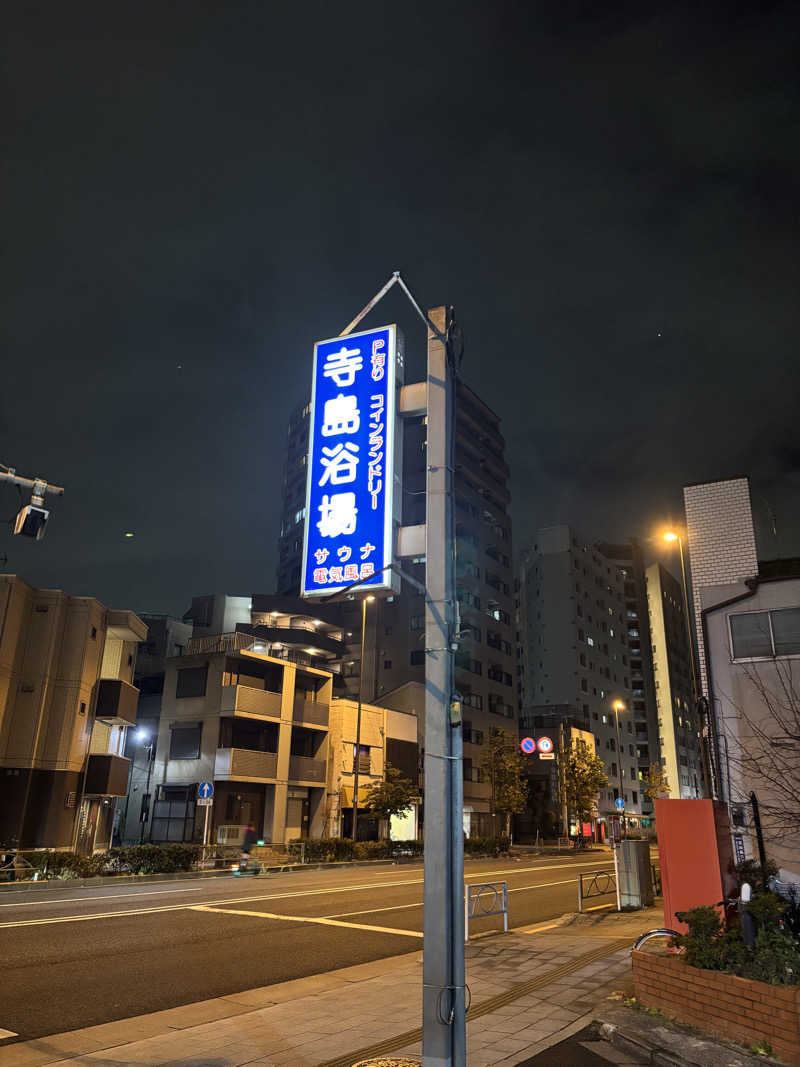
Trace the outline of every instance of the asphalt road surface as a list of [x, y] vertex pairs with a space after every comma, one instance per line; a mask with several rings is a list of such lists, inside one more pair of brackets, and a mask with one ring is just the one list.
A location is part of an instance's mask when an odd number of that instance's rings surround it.
[[[241, 877], [225, 876], [147, 884], [0, 893], [0, 1034], [10, 1041], [33, 1038], [133, 1016], [420, 949], [422, 945], [422, 866], [410, 865], [348, 868]], [[466, 882], [471, 884], [504, 880], [508, 883], [511, 927], [539, 922], [576, 909], [578, 871], [609, 870], [614, 866], [606, 852], [587, 855], [466, 861]], [[475, 933], [503, 928], [499, 918], [482, 918], [471, 927]], [[611, 900], [603, 896], [591, 902], [595, 907]]]

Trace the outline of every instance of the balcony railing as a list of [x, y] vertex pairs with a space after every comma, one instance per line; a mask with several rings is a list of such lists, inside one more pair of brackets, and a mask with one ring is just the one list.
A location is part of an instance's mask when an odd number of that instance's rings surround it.
[[216, 751], [214, 778], [219, 779], [274, 780], [277, 775], [277, 753], [237, 748], [221, 748]]
[[329, 723], [329, 704], [301, 699], [296, 699], [293, 708], [293, 721], [300, 724], [327, 727]]
[[229, 685], [221, 687], [220, 711], [224, 714], [229, 714], [260, 718], [262, 717], [279, 720], [281, 716], [281, 694], [242, 685]]
[[318, 783], [324, 783], [326, 775], [326, 761], [302, 756], [290, 756], [289, 779], [295, 781], [308, 781]]

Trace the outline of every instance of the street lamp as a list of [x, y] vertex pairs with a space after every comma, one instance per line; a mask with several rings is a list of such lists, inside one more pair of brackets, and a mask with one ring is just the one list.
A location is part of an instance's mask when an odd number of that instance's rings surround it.
[[361, 654], [357, 711], [356, 740], [354, 752], [352, 837], [353, 841], [357, 841], [359, 769], [360, 745], [363, 691], [366, 624], [366, 608], [367, 602], [375, 602], [375, 595], [367, 595], [362, 600]]
[[[147, 753], [148, 766], [145, 791], [142, 797], [140, 812], [140, 821], [141, 825], [140, 834], [140, 844], [144, 844], [145, 825], [150, 805], [150, 788], [151, 776], [155, 752], [155, 741], [149, 740], [150, 734], [146, 729], [139, 728], [136, 733], [136, 739], [141, 742], [148, 742], [145, 746]], [[144, 806], [147, 801], [147, 807]]]
[[621, 811], [622, 828], [625, 837], [627, 837], [627, 829], [624, 811], [624, 785], [623, 780], [622, 757], [623, 753], [621, 741], [619, 722], [619, 713], [626, 710], [626, 706], [624, 702], [618, 699], [614, 701], [612, 706], [615, 714], [616, 738], [618, 762], [619, 795], [622, 800], [623, 804]]

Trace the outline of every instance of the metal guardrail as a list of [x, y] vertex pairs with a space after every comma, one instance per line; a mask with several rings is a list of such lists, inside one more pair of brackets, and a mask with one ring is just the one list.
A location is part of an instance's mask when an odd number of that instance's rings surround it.
[[38, 881], [40, 876], [39, 868], [29, 862], [22, 853], [18, 853], [16, 849], [5, 849], [0, 852], [0, 882], [17, 882]]
[[503, 881], [495, 883], [489, 883], [465, 886], [465, 944], [469, 941], [469, 919], [503, 914], [504, 932], [508, 932], [508, 899], [507, 882]]
[[585, 900], [608, 895], [616, 892], [616, 876], [614, 872], [607, 871], [585, 873], [578, 873], [578, 912], [582, 913]]

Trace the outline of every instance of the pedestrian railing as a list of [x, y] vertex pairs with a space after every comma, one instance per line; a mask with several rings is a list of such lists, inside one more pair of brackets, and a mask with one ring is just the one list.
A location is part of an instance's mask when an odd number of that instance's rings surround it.
[[39, 869], [29, 862], [23, 853], [13, 850], [3, 850], [0, 854], [0, 882], [38, 881], [40, 876]]
[[465, 944], [469, 939], [469, 919], [499, 915], [503, 915], [504, 932], [508, 932], [508, 900], [507, 881], [495, 883], [489, 883], [465, 886]]
[[582, 913], [585, 900], [616, 893], [616, 877], [614, 872], [599, 871], [588, 873], [578, 873], [578, 912]]

